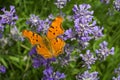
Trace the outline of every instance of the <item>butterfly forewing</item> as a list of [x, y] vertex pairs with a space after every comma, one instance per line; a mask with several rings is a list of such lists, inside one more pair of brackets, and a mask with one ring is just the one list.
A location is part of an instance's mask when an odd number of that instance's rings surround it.
[[39, 44], [39, 42], [42, 42], [42, 37], [39, 35], [31, 31], [27, 30], [23, 30], [22, 33], [22, 35], [30, 40], [30, 42], [32, 45]]
[[50, 38], [50, 40], [55, 38], [60, 35], [64, 33], [64, 29], [62, 28], [62, 24], [63, 18], [60, 16], [56, 17], [55, 19], [51, 24], [49, 30], [48, 28], [47, 36], [49, 40]]

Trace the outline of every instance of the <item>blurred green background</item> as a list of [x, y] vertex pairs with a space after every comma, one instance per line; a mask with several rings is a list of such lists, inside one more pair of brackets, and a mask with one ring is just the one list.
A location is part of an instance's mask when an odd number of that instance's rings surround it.
[[[90, 4], [91, 6], [91, 10], [93, 10], [95, 19], [97, 22], [97, 24], [104, 27], [104, 32], [103, 30], [104, 36], [103, 38], [99, 40], [94, 42], [94, 46], [96, 46], [96, 45], [104, 40], [106, 40], [109, 44], [108, 48], [115, 47], [115, 55], [107, 57], [106, 61], [96, 62], [93, 69], [99, 72], [99, 74], [100, 80], [111, 80], [114, 75], [114, 70], [118, 65], [120, 62], [120, 20], [120, 12], [115, 10], [113, 6], [113, 0], [111, 0], [109, 4], [101, 3], [100, 0], [71, 0], [71, 1], [67, 3], [67, 5], [61, 10], [67, 15], [71, 15], [73, 14], [72, 9], [75, 3], [76, 4], [84, 4], [82, 3]], [[28, 46], [28, 49], [30, 45], [29, 43], [21, 42], [15, 42], [14, 41], [15, 45], [11, 47], [7, 47], [7, 45], [4, 50], [0, 51], [0, 63], [1, 63], [7, 67], [7, 72], [4, 74], [0, 74], [0, 80], [40, 80], [42, 76], [42, 74], [43, 68], [34, 69], [32, 66], [30, 58], [28, 55], [29, 50], [26, 49], [21, 46], [21, 44]], [[48, 15], [52, 14], [56, 16], [59, 12], [59, 10], [54, 3], [56, 1], [52, 0], [0, 0], [0, 9], [4, 7], [6, 7], [7, 10], [9, 10], [9, 6], [11, 5], [15, 6], [16, 10], [16, 12], [19, 18], [16, 24], [19, 30], [20, 31], [24, 30], [22, 29], [28, 27], [28, 25], [26, 25], [26, 21], [30, 16], [30, 14], [34, 14], [39, 16], [41, 18], [39, 19], [44, 19], [48, 17]], [[58, 70], [60, 69], [62, 71], [67, 75], [66, 80], [74, 80], [77, 72], [81, 71], [82, 70], [78, 67], [75, 67], [75, 63], [74, 66], [72, 63], [72, 66], [68, 66], [63, 68], [59, 67]], [[69, 28], [69, 26], [73, 26], [73, 24], [71, 25], [69, 22], [65, 21], [63, 22], [63, 26], [65, 29]], [[8, 48], [10, 52], [9, 54], [4, 54], [4, 53]], [[65, 69], [65, 73], [64, 71]]]

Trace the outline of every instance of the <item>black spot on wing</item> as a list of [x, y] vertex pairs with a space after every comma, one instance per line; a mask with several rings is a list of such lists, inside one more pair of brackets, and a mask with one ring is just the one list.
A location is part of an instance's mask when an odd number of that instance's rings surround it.
[[35, 36], [34, 32], [32, 35], [33, 36]]
[[49, 32], [52, 32], [50, 29]]
[[55, 35], [55, 33], [52, 34]]
[[55, 28], [53, 26], [49, 26], [53, 29]]
[[37, 38], [36, 41], [38, 42]]

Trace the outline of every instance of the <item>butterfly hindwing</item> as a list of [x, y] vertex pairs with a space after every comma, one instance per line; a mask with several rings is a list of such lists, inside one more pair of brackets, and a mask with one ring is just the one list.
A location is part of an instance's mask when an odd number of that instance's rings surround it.
[[40, 44], [36, 46], [36, 50], [38, 54], [44, 57], [45, 59], [52, 58], [52, 54], [51, 53], [44, 44]]
[[65, 47], [65, 42], [60, 38], [56, 38], [52, 40], [51, 41], [51, 45], [54, 51], [52, 52], [54, 52], [53, 55], [55, 57], [62, 53], [63, 51], [64, 45]]

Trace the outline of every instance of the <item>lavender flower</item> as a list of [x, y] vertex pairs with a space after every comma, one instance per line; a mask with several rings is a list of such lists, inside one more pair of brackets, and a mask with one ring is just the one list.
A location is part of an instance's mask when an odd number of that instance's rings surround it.
[[39, 68], [41, 66], [45, 66], [45, 67], [49, 65], [50, 65], [50, 63], [55, 61], [57, 59], [53, 58], [49, 59], [45, 59], [41, 56], [37, 54], [36, 49], [36, 47], [34, 47], [30, 50], [29, 54], [32, 58], [32, 63], [34, 68]]
[[66, 4], [68, 1], [71, 1], [69, 0], [56, 0], [56, 2], [54, 3], [57, 7], [58, 8], [62, 9]]
[[97, 80], [100, 79], [96, 76], [98, 76], [98, 72], [94, 72], [90, 73], [87, 71], [86, 71], [82, 74], [78, 74], [76, 77], [77, 80]]
[[90, 50], [88, 50], [87, 49], [86, 54], [82, 55], [84, 54], [80, 54], [80, 57], [81, 55], [82, 59], [85, 63], [86, 64], [82, 66], [87, 66], [88, 68], [89, 69], [90, 69], [92, 64], [94, 64], [97, 58], [95, 57], [94, 56], [91, 52], [90, 54]]
[[0, 44], [1, 48], [4, 48], [8, 43], [9, 45], [9, 39], [4, 37], [3, 36], [0, 40]]
[[113, 4], [115, 9], [118, 11], [120, 11], [120, 0], [116, 0], [112, 3], [115, 3]]
[[16, 22], [14, 21], [18, 20], [18, 16], [16, 14], [15, 7], [14, 6], [10, 6], [10, 11], [6, 11], [5, 8], [1, 9], [2, 10], [4, 14], [0, 15], [0, 23], [4, 24], [8, 24], [14, 26]]
[[102, 32], [104, 28], [103, 27], [101, 28], [97, 26], [96, 25], [93, 29], [93, 34], [95, 39], [98, 39], [103, 36], [103, 33]]
[[87, 10], [91, 8], [92, 7], [88, 4], [82, 4], [78, 6], [76, 5], [74, 5], [73, 10], [74, 13], [73, 17], [74, 21], [74, 25], [75, 31], [70, 30], [72, 29], [67, 29], [69, 30], [65, 32], [66, 38], [67, 39], [71, 38], [76, 40], [78, 41], [80, 45], [82, 45], [83, 48], [86, 48], [88, 46], [88, 42], [92, 39], [95, 39], [93, 38], [97, 39], [103, 36], [102, 32], [103, 28], [102, 29], [96, 25], [96, 21], [93, 21], [93, 16], [94, 18], [93, 13], [93, 11], [91, 11]]
[[40, 21], [39, 17], [34, 15], [35, 14], [31, 14], [29, 19], [26, 23], [30, 25], [31, 25], [31, 27], [35, 26], [35, 27], [39, 25], [39, 21]]
[[57, 58], [59, 59], [57, 59], [59, 64], [62, 66], [65, 66], [69, 64], [71, 60], [71, 53], [73, 52], [74, 48], [75, 47], [73, 47], [68, 44], [66, 44], [65, 49], [65, 54], [62, 55]]
[[117, 76], [116, 78], [115, 76], [111, 79], [114, 80], [120, 80], [120, 64], [118, 65], [119, 67], [114, 70], [114, 74], [118, 75]]
[[2, 8], [1, 11], [5, 14], [0, 15], [0, 31], [1, 37], [2, 39], [2, 34], [4, 30], [5, 25], [7, 24], [13, 26], [15, 26], [16, 20], [18, 20], [18, 17], [15, 13], [15, 7], [14, 6], [10, 6], [10, 11], [6, 11], [5, 8]]
[[114, 70], [114, 72], [115, 74], [120, 75], [120, 66]]
[[114, 47], [113, 47], [110, 49], [107, 48], [108, 43], [105, 41], [104, 41], [99, 45], [100, 47], [100, 49], [96, 50], [96, 53], [100, 60], [101, 58], [105, 60], [107, 56], [111, 54], [112, 56], [114, 53]]
[[0, 40], [3, 36], [2, 33], [0, 33]]
[[109, 4], [110, 0], [100, 0], [102, 3]]
[[43, 72], [44, 76], [42, 80], [58, 80], [66, 78], [65, 77], [64, 73], [61, 73], [57, 71], [55, 72], [53, 71], [53, 67], [47, 67]]
[[69, 39], [74, 40], [77, 38], [74, 38], [75, 34], [71, 28], [69, 28], [69, 29], [65, 31], [63, 39], [65, 40]]
[[120, 75], [117, 77], [113, 77], [112, 80], [120, 80]]
[[36, 17], [33, 13], [31, 16], [30, 14], [30, 18], [27, 22], [27, 24], [31, 25], [32, 30], [33, 30], [39, 33], [39, 32], [43, 32], [41, 33], [46, 34], [47, 31], [51, 22], [49, 19], [52, 17], [50, 16], [52, 15], [48, 16], [51, 17], [46, 19], [45, 20], [41, 20], [37, 15]]
[[17, 30], [19, 29], [15, 26], [11, 28], [10, 31], [11, 34], [9, 36], [11, 37], [16, 41], [20, 40], [23, 41], [23, 37], [19, 35], [21, 34], [18, 33], [21, 33]]
[[6, 72], [6, 68], [2, 65], [0, 65], [0, 73], [5, 73]]
[[4, 28], [3, 24], [1, 24], [0, 22], [0, 40], [3, 36], [2, 34], [4, 30]]
[[32, 48], [29, 52], [29, 54], [30, 56], [35, 55], [37, 54], [35, 45], [33, 48], [32, 46]]
[[4, 26], [1, 22], [0, 24], [0, 32], [3, 32], [4, 30]]

